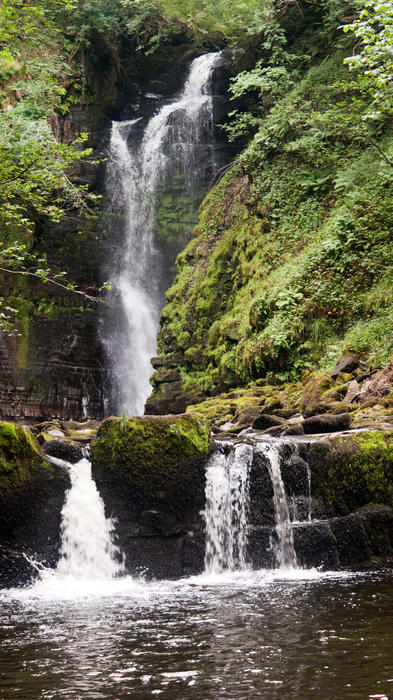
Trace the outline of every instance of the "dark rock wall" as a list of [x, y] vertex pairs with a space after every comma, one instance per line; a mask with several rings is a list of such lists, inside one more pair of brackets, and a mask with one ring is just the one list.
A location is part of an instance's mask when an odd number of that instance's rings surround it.
[[210, 432], [190, 415], [178, 416], [132, 418], [127, 420], [110, 418], [103, 423], [92, 446], [92, 473], [105, 504], [107, 516], [116, 518], [116, 531], [119, 545], [126, 558], [126, 569], [132, 574], [145, 573], [148, 577], [163, 578], [175, 578], [200, 572], [203, 568], [204, 550], [204, 530], [201, 512], [205, 503], [205, 465], [211, 446]]
[[[51, 285], [44, 285], [31, 278], [0, 273], [0, 294], [18, 309], [17, 335], [10, 337], [4, 334], [0, 339], [0, 418], [43, 420], [55, 417], [78, 420], [88, 417], [101, 419], [112, 410], [105, 398], [110, 396], [106, 364], [99, 326], [110, 322], [111, 314], [105, 314], [102, 306], [88, 304], [79, 296], [64, 292]], [[56, 140], [70, 143], [83, 132], [89, 133], [89, 144], [93, 149], [92, 160], [106, 158], [109, 138], [111, 119], [125, 119], [135, 116], [135, 110], [146, 117], [153, 112], [158, 103], [144, 95], [159, 92], [162, 101], [175, 94], [183, 82], [190, 60], [198, 54], [190, 44], [180, 42], [169, 51], [142, 59], [126, 54], [121, 76], [110, 62], [86, 63], [88, 85], [94, 98], [90, 104], [73, 106], [65, 116], [55, 116], [50, 120]], [[90, 293], [108, 279], [113, 269], [108, 262], [113, 259], [118, 242], [101, 214], [105, 207], [105, 196], [94, 216], [86, 219], [70, 211], [60, 223], [49, 228], [37, 223], [33, 246], [38, 253], [44, 252], [53, 270], [67, 270], [69, 280]], [[105, 164], [95, 165], [85, 162], [70, 176], [87, 185], [92, 192], [104, 194]], [[229, 69], [225, 68], [214, 79], [220, 94], [215, 103], [214, 121], [222, 121], [229, 108], [228, 101], [224, 94], [229, 78]], [[219, 159], [231, 159], [231, 149], [226, 153], [225, 139], [217, 132]], [[168, 266], [172, 269], [175, 253]]]

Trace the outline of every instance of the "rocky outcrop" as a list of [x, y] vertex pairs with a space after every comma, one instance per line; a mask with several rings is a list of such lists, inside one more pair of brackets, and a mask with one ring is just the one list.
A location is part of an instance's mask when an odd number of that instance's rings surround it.
[[[338, 436], [333, 436], [311, 441], [304, 439], [295, 444], [281, 442], [281, 473], [287, 496], [291, 517], [295, 522], [293, 527], [295, 547], [299, 564], [306, 567], [321, 566], [326, 569], [355, 568], [386, 564], [393, 560], [393, 433], [387, 434], [377, 431]], [[273, 502], [273, 491], [265, 457], [259, 450], [254, 456], [250, 479], [250, 514], [249, 557], [254, 567], [271, 567], [274, 563], [270, 542], [274, 539], [275, 516]]]
[[38, 573], [26, 557], [53, 567], [57, 561], [60, 542], [60, 530], [61, 512], [66, 491], [69, 487], [69, 479], [65, 470], [44, 461], [39, 445], [30, 432], [16, 425], [2, 422], [0, 428], [0, 587], [25, 584], [32, 580]]
[[23, 420], [30, 423], [54, 418], [71, 419], [81, 419], [89, 417], [103, 418], [105, 409], [103, 388], [107, 378], [101, 347], [95, 326], [96, 316], [90, 312], [85, 320], [80, 312], [73, 313], [68, 307], [63, 308], [64, 315], [59, 314], [64, 302], [63, 297], [58, 308], [59, 316], [52, 320], [33, 318], [24, 323], [24, 335], [5, 337], [0, 345], [0, 418], [7, 420]]
[[204, 539], [203, 522], [200, 512], [204, 507], [205, 499], [204, 467], [211, 447], [210, 431], [190, 415], [122, 419], [110, 418], [103, 422], [92, 445], [92, 473], [105, 504], [107, 516], [116, 517], [116, 530], [119, 544], [126, 557], [126, 566], [130, 573], [146, 572], [148, 576], [174, 578], [201, 571], [204, 557]]

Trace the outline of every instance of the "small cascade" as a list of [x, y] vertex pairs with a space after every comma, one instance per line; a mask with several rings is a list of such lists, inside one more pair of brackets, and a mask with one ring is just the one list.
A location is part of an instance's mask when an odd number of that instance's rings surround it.
[[208, 464], [206, 474], [206, 505], [204, 514], [206, 525], [206, 540], [205, 571], [209, 574], [217, 574], [225, 571], [244, 570], [246, 566], [247, 524], [249, 493], [249, 474], [253, 456], [253, 448], [248, 445], [238, 445], [227, 454], [219, 452], [214, 453]]
[[277, 568], [289, 569], [298, 567], [297, 559], [294, 547], [294, 540], [287, 499], [284, 484], [281, 476], [279, 446], [270, 442], [268, 443], [259, 443], [258, 450], [267, 458], [267, 466], [271, 480], [273, 489], [273, 499], [274, 503], [276, 524], [275, 531], [277, 539], [277, 543], [272, 543], [272, 548]]
[[[106, 184], [112, 217], [108, 219], [108, 226], [116, 221], [122, 230], [123, 240], [111, 273], [119, 316], [114, 321], [108, 318], [102, 335], [111, 368], [111, 379], [114, 408], [119, 414], [123, 411], [130, 415], [142, 415], [147, 397], [151, 392], [149, 378], [153, 371], [150, 361], [155, 352], [160, 312], [164, 302], [164, 291], [171, 282], [171, 268], [177, 253], [166, 254], [158, 246], [156, 232], [156, 211], [161, 195], [168, 195], [167, 187], [176, 186], [177, 201], [183, 197], [196, 200], [193, 205], [196, 212], [205, 184], [215, 168], [214, 153], [212, 146], [213, 106], [210, 88], [213, 69], [219, 58], [220, 53], [210, 53], [197, 58], [192, 62], [187, 81], [178, 99], [161, 107], [143, 129], [141, 118], [113, 123], [112, 128]], [[193, 211], [188, 212], [188, 236], [194, 226]]]
[[109, 580], [114, 578], [122, 572], [125, 566], [119, 561], [120, 553], [118, 548], [114, 543], [114, 521], [105, 517], [104, 505], [91, 475], [91, 465], [88, 459], [84, 458], [75, 465], [51, 457], [52, 461], [67, 468], [71, 481], [71, 487], [67, 495], [62, 511], [62, 518], [61, 531], [62, 542], [59, 561], [55, 572], [62, 577], [72, 577], [76, 579], [92, 579]]

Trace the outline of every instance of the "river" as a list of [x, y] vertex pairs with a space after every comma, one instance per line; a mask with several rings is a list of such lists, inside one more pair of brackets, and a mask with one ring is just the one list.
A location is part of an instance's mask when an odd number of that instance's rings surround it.
[[295, 571], [291, 573], [264, 571], [205, 576], [173, 582], [144, 582], [126, 578], [93, 587], [90, 583], [58, 587], [53, 580], [34, 585], [33, 589], [4, 591], [0, 595], [0, 692], [3, 699], [14, 698], [146, 698], [153, 697], [204, 700], [212, 698], [267, 698], [271, 700], [385, 698], [393, 697], [393, 592], [391, 572], [359, 574], [305, 572]]

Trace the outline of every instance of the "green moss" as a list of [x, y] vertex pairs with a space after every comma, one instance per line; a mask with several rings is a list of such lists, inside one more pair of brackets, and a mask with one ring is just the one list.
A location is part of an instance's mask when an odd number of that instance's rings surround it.
[[311, 448], [313, 476], [313, 495], [329, 505], [334, 513], [347, 514], [369, 503], [377, 503], [389, 505], [393, 505], [393, 434], [380, 431], [367, 431], [356, 434], [332, 437]]
[[243, 388], [238, 388], [211, 398], [199, 403], [188, 406], [187, 413], [211, 424], [220, 424], [237, 419], [241, 414], [257, 409], [261, 412], [274, 412], [285, 408], [287, 412], [294, 414], [300, 410], [300, 401], [302, 394], [302, 386], [298, 384], [283, 384], [279, 386], [265, 385], [260, 387], [256, 381]]
[[[168, 303], [163, 312], [159, 342], [160, 352], [172, 352], [179, 345], [186, 354], [186, 369], [182, 372], [183, 386], [188, 392], [198, 388], [208, 397], [273, 374], [280, 381], [296, 382], [306, 369], [331, 370], [343, 351], [352, 350], [372, 366], [382, 366], [390, 356], [393, 324], [393, 299], [390, 293], [393, 277], [393, 182], [375, 148], [350, 136], [345, 129], [325, 118], [332, 105], [347, 98], [340, 90], [338, 79], [347, 76], [340, 51], [331, 51], [328, 59], [312, 66], [302, 79], [295, 75], [293, 90], [273, 104], [254, 140], [235, 162], [232, 168], [209, 193], [202, 204], [194, 238], [177, 260], [178, 275], [167, 295]], [[393, 153], [393, 128], [387, 124], [378, 138], [378, 147], [388, 156]], [[320, 393], [320, 401], [330, 402], [334, 398], [321, 395], [337, 387], [327, 385]], [[315, 115], [310, 119], [310, 103]], [[335, 410], [345, 410], [337, 404]]]
[[142, 494], [146, 502], [154, 502], [167, 494], [173, 509], [182, 508], [188, 503], [192, 502], [195, 482], [202, 483], [203, 466], [212, 446], [210, 430], [191, 415], [130, 418], [110, 418], [104, 421], [99, 429], [91, 450], [93, 467], [103, 472], [108, 470], [132, 485], [136, 493]]
[[39, 445], [33, 436], [26, 430], [15, 424], [4, 422], [0, 422], [0, 491], [19, 486], [24, 482], [29, 479], [30, 475], [42, 464], [42, 460]]

